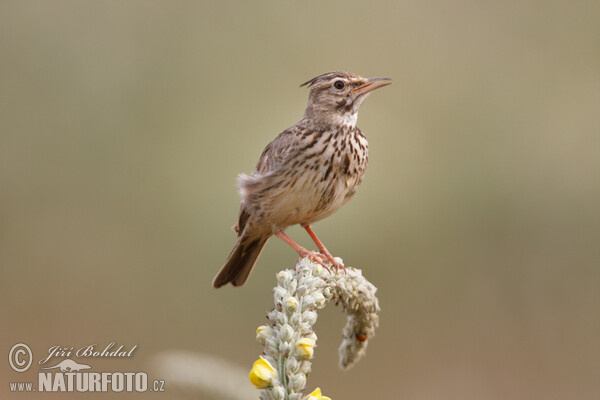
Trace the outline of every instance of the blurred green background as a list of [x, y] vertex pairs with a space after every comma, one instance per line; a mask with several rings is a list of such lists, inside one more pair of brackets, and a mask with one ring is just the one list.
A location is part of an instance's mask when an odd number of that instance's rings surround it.
[[[391, 76], [395, 84], [373, 94], [362, 106], [358, 124], [370, 142], [370, 166], [360, 191], [346, 207], [313, 227], [331, 251], [362, 271], [377, 286], [382, 309], [380, 327], [364, 359], [348, 373], [338, 370], [336, 357], [345, 317], [333, 305], [322, 312], [316, 327], [319, 340], [308, 388], [319, 386], [333, 399], [594, 399], [600, 398], [600, 3], [596, 1], [271, 1], [175, 1], [5, 1], [0, 2], [0, 268], [1, 353], [6, 354], [15, 342], [28, 343], [38, 360], [50, 346], [139, 345], [132, 359], [89, 361], [101, 370], [144, 370], [158, 351], [178, 349], [221, 357], [248, 369], [262, 349], [253, 336], [271, 306], [275, 272], [296, 262], [295, 252], [279, 240], [271, 239], [245, 287], [214, 290], [210, 283], [232, 249], [239, 199], [234, 180], [238, 172], [250, 173], [266, 143], [302, 116], [308, 92], [297, 85], [325, 71], [346, 70], [369, 76]], [[18, 375], [3, 361], [0, 397], [11, 397], [7, 382], [37, 380], [37, 367]], [[84, 398], [145, 398], [148, 394], [90, 394]], [[287, 232], [302, 244], [311, 245], [307, 234], [296, 227]], [[62, 395], [19, 395], [14, 398], [58, 398]], [[152, 397], [175, 398], [176, 390], [167, 386], [167, 393]]]

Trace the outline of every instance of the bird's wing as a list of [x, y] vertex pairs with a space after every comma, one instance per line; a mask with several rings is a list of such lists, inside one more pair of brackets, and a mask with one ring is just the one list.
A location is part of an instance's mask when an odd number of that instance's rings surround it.
[[271, 142], [266, 146], [258, 161], [255, 174], [263, 175], [275, 171], [288, 160], [291, 154], [293, 154], [297, 146], [297, 141], [293, 139], [299, 128], [295, 127], [292, 127], [282, 132]]
[[244, 174], [240, 174], [238, 178], [238, 184], [242, 198], [242, 203], [237, 224], [233, 227], [238, 236], [241, 236], [250, 217], [250, 213], [246, 208], [246, 200], [262, 190], [272, 182], [273, 178], [278, 175], [283, 166], [297, 150], [297, 144], [293, 137], [298, 131], [298, 127], [292, 127], [280, 133], [272, 142], [266, 146], [262, 153], [256, 166], [256, 170], [251, 176]]

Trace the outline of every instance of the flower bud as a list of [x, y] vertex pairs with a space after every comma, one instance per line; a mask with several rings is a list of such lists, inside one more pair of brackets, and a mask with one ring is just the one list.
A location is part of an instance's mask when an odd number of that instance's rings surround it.
[[266, 338], [272, 336], [273, 332], [273, 330], [270, 326], [264, 325], [262, 325], [257, 328], [256, 333], [256, 340], [260, 343], [264, 345], [266, 341]]
[[317, 307], [322, 307], [326, 304], [326, 300], [322, 293], [321, 292], [317, 292], [313, 294], [313, 299]]
[[278, 286], [273, 289], [274, 295], [275, 300], [277, 300], [281, 301], [286, 294], [287, 292], [285, 289], [279, 286]]
[[306, 311], [302, 313], [302, 317], [303, 321], [309, 323], [311, 326], [315, 324], [317, 320], [317, 313], [313, 311]]
[[277, 282], [284, 286], [287, 286], [292, 279], [292, 275], [290, 271], [288, 270], [284, 270], [277, 273]]
[[298, 305], [298, 302], [296, 298], [292, 296], [289, 296], [285, 301], [284, 306], [285, 304], [285, 309], [290, 313], [294, 312], [296, 309]]
[[284, 388], [280, 386], [277, 386], [272, 389], [271, 390], [271, 395], [273, 399], [274, 400], [283, 400], [285, 397], [285, 392]]
[[297, 392], [301, 391], [304, 387], [306, 383], [306, 378], [304, 374], [297, 374], [290, 377], [290, 379], [289, 384], [293, 391]]
[[308, 338], [302, 338], [296, 342], [295, 351], [300, 357], [302, 359], [306, 360], [312, 358], [314, 352], [314, 348], [315, 342]]
[[297, 359], [293, 357], [289, 357], [286, 362], [286, 370], [290, 373], [294, 374], [297, 373], [300, 367], [300, 363]]
[[289, 342], [293, 339], [294, 332], [293, 328], [288, 324], [285, 324], [281, 327], [279, 335], [281, 341], [285, 342]]
[[278, 345], [278, 349], [281, 354], [282, 357], [286, 357], [289, 356], [290, 353], [292, 348], [291, 344], [288, 342], [280, 342]]

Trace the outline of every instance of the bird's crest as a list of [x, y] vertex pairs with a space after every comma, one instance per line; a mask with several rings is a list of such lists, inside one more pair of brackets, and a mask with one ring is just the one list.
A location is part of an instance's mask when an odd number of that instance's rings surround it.
[[300, 85], [300, 87], [304, 87], [305, 86], [310, 88], [312, 86], [317, 82], [322, 80], [326, 81], [332, 79], [337, 76], [339, 77], [343, 77], [349, 75], [349, 73], [341, 71], [333, 71], [335, 72], [330, 72], [322, 74], [311, 79], [307, 81]]

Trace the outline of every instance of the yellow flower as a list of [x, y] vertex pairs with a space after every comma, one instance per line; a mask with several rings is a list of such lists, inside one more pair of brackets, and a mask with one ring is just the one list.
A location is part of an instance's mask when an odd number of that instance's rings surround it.
[[277, 377], [277, 373], [268, 361], [261, 356], [260, 355], [260, 359], [255, 362], [249, 374], [249, 378], [252, 384], [258, 388], [265, 388], [271, 386], [271, 381]]
[[314, 341], [308, 338], [303, 338], [297, 341], [295, 349], [296, 349], [296, 353], [303, 359], [311, 359], [314, 353], [314, 345], [315, 345]]
[[306, 399], [307, 400], [331, 400], [330, 398], [326, 396], [322, 396], [320, 388], [316, 388], [311, 394], [310, 393]]

